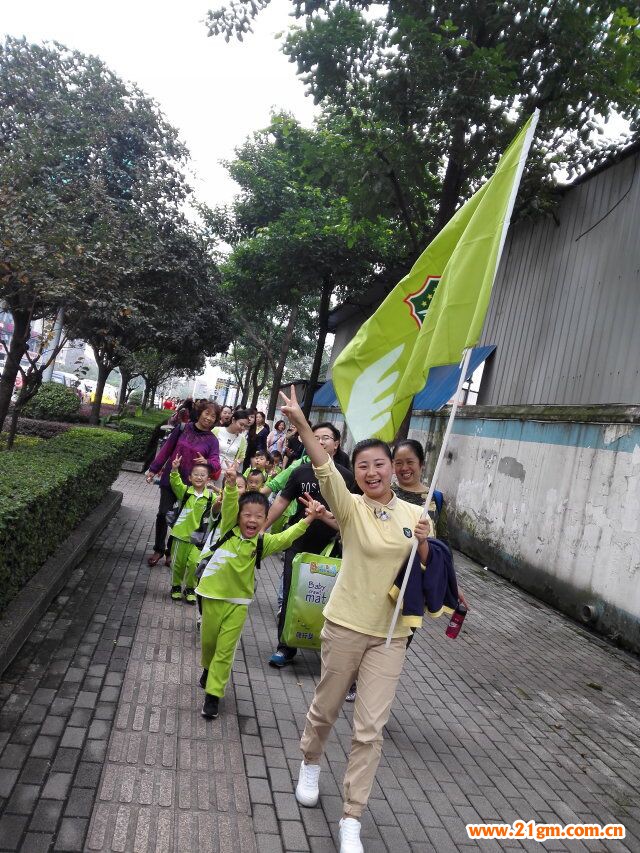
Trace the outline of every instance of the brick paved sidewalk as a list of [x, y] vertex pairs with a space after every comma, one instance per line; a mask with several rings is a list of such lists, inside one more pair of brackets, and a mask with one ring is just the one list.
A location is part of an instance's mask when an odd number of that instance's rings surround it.
[[86, 846], [89, 851], [125, 851], [169, 853], [179, 851], [255, 853], [256, 848], [233, 689], [230, 684], [217, 721], [206, 721], [200, 714], [204, 693], [197, 683], [201, 673], [195, 607], [169, 599], [170, 582], [169, 570], [160, 564], [151, 573], [126, 674]]
[[108, 741], [149, 572], [142, 560], [150, 532], [150, 505], [139, 488], [139, 479], [123, 478], [116, 486], [126, 489], [125, 504], [73, 574], [0, 682], [0, 850], [49, 851], [82, 851], [104, 761]]
[[[362, 830], [366, 853], [408, 851], [445, 853], [479, 845], [466, 837], [466, 822], [511, 822], [519, 818], [547, 823], [622, 822], [628, 828], [625, 842], [546, 841], [545, 850], [640, 851], [640, 664], [637, 658], [617, 650], [459, 554], [455, 559], [471, 611], [459, 636], [454, 642], [444, 637], [445, 619], [433, 620], [417, 634], [410, 651], [385, 736], [382, 760]], [[318, 655], [299, 652], [296, 665], [276, 672], [265, 664], [275, 644], [276, 585], [280, 562], [270, 558], [236, 661], [234, 680], [259, 853], [274, 851], [334, 851], [341, 808], [342, 779], [349, 750], [353, 706], [345, 705], [329, 743], [320, 784], [320, 808], [302, 809], [295, 801], [292, 782], [300, 767], [299, 736], [319, 672]], [[523, 848], [540, 851], [538, 843], [482, 841], [482, 850]]]
[[[295, 666], [277, 672], [265, 664], [275, 642], [275, 589], [280, 562], [268, 559], [236, 660], [233, 679], [216, 722], [205, 722], [199, 715], [202, 694], [196, 683], [199, 667], [192, 608], [168, 601], [166, 569], [149, 570], [144, 562], [156, 510], [157, 491], [145, 486], [140, 475], [126, 474], [116, 484], [125, 491], [124, 507], [67, 585], [0, 684], [0, 850], [229, 851], [333, 851], [341, 803], [341, 783], [349, 748], [352, 708], [346, 704], [329, 744], [321, 780], [321, 803], [317, 809], [299, 809], [292, 792], [300, 761], [298, 739], [320, 666], [316, 653], [301, 653]], [[629, 834], [624, 842], [546, 842], [545, 850], [640, 851], [640, 666], [637, 659], [616, 650], [461, 556], [457, 563], [472, 609], [458, 640], [446, 640], [442, 618], [421, 631], [412, 645], [386, 734], [383, 757], [362, 831], [366, 851], [446, 851], [478, 846], [466, 838], [467, 821], [511, 821], [518, 817], [547, 822], [624, 822]], [[523, 845], [513, 842], [482, 842], [482, 849], [514, 849]]]

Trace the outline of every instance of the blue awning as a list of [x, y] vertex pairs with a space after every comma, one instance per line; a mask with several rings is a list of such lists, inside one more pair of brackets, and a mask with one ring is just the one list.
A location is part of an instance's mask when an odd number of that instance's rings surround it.
[[333, 384], [331, 380], [327, 380], [315, 394], [314, 396], [312, 405], [316, 407], [326, 408], [337, 407], [338, 403]]
[[[459, 381], [460, 373], [460, 364], [454, 364], [431, 368], [425, 387], [414, 397], [414, 409], [419, 410], [436, 411], [443, 407], [454, 395]], [[315, 394], [313, 400], [313, 407], [323, 408], [338, 407], [339, 405], [332, 382], [328, 380]], [[495, 349], [495, 345], [473, 348], [465, 380], [466, 382], [475, 371]]]

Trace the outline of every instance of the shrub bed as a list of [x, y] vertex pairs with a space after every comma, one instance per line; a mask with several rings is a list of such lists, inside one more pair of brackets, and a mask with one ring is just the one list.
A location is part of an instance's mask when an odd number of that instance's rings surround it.
[[124, 417], [117, 420], [118, 429], [123, 430], [130, 434], [132, 438], [128, 459], [133, 461], [150, 462], [153, 458], [160, 434], [160, 426], [168, 420], [168, 414], [151, 412], [141, 414], [134, 417]]
[[131, 436], [123, 432], [75, 427], [35, 447], [21, 448], [3, 454], [0, 475], [0, 613], [78, 523], [100, 502], [117, 476], [122, 462], [127, 457]]
[[65, 432], [73, 427], [73, 424], [41, 420], [23, 418], [19, 418], [17, 431], [19, 435], [30, 436], [47, 439], [52, 438]]
[[53, 382], [43, 384], [24, 408], [22, 414], [26, 417], [46, 420], [63, 421], [73, 420], [78, 414], [80, 407], [80, 400], [74, 391], [64, 385]]
[[[41, 443], [42, 439], [34, 436], [27, 436], [17, 435], [14, 437], [13, 450], [17, 449], [32, 448]], [[8, 433], [2, 432], [0, 435], [0, 451], [6, 450], [8, 437]]]

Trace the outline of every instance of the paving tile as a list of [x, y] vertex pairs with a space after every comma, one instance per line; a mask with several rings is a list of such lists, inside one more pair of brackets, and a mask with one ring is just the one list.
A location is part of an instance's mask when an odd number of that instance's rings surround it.
[[5, 812], [10, 813], [30, 815], [33, 811], [39, 797], [40, 789], [38, 785], [28, 784], [18, 784], [13, 789], [11, 796], [5, 806]]
[[59, 829], [54, 847], [55, 851], [63, 851], [73, 853], [84, 850], [84, 840], [87, 833], [88, 821], [77, 818], [63, 818]]
[[270, 835], [272, 834], [266, 835], [259, 833], [256, 836], [256, 844], [257, 848], [260, 853], [285, 853], [285, 849], [283, 846], [280, 836]]
[[80, 750], [66, 747], [60, 747], [57, 751], [52, 766], [52, 771], [59, 772], [72, 773], [75, 769], [80, 757]]
[[27, 825], [27, 817], [20, 815], [5, 814], [0, 819], [0, 840], [5, 849], [12, 850], [18, 849], [21, 837]]
[[76, 748], [81, 748], [85, 739], [87, 730], [83, 728], [71, 727], [67, 727], [61, 739], [60, 744], [61, 747]]
[[0, 772], [0, 799], [8, 799], [18, 779], [19, 774], [23, 782], [27, 782], [31, 781], [28, 776], [23, 779], [24, 771], [21, 775], [20, 771], [15, 769], [11, 770], [7, 769], [2, 769]]
[[50, 833], [28, 832], [25, 836], [20, 849], [20, 853], [48, 853], [52, 847], [54, 835]]
[[280, 822], [280, 829], [283, 841], [283, 846], [286, 851], [307, 851], [310, 849], [307, 837], [302, 822], [295, 821], [284, 820]]
[[89, 818], [91, 815], [95, 797], [93, 788], [71, 788], [69, 799], [67, 799], [64, 812], [65, 816]]
[[29, 824], [29, 828], [38, 832], [51, 831], [55, 830], [64, 805], [63, 801], [59, 801], [40, 799], [35, 808]]

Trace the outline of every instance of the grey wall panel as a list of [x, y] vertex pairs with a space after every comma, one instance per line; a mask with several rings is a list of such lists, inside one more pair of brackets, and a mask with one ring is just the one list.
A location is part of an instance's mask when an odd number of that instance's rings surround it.
[[481, 342], [498, 346], [483, 381], [479, 402], [486, 405], [640, 403], [640, 155], [635, 154], [567, 191], [558, 210], [559, 225], [548, 219], [522, 223], [513, 229], [507, 241], [493, 293]]

